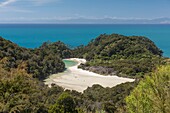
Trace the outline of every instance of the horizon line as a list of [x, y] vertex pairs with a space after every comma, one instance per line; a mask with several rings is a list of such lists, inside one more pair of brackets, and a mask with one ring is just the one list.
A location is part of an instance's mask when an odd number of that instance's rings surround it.
[[125, 25], [136, 25], [134, 24], [138, 25], [142, 24], [140, 25], [170, 25], [170, 23], [75, 23], [77, 22], [73, 23], [60, 23], [46, 22], [3, 22], [1, 23], [0, 21], [0, 24], [88, 24], [86, 25], [90, 24], [88, 25], [92, 24], [96, 24], [101, 25], [99, 24], [103, 25], [101, 24], [105, 25], [103, 24], [110, 25], [122, 25], [120, 24]]

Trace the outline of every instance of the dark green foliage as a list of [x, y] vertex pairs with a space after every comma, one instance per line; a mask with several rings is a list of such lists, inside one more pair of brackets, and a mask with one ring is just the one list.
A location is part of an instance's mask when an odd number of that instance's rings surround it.
[[0, 112], [7, 113], [33, 113], [31, 112], [38, 113], [47, 113], [48, 109], [48, 108], [50, 105], [55, 103], [54, 100], [56, 100], [60, 94], [63, 90], [62, 88], [55, 86], [50, 89], [40, 82], [31, 77], [31, 75], [27, 74], [25, 70], [19, 68], [15, 69], [11, 69], [11, 70], [12, 71], [8, 72], [2, 68], [1, 64], [0, 67]]
[[69, 94], [64, 92], [64, 94], [63, 92], [57, 100], [56, 104], [55, 104], [49, 108], [49, 113], [77, 113], [76, 106], [76, 105], [73, 98]]
[[61, 58], [60, 58], [56, 55], [52, 55], [50, 54], [43, 57], [43, 56], [36, 55], [32, 57], [32, 58], [28, 60], [28, 69], [27, 67], [28, 73], [33, 73], [33, 77], [37, 78], [41, 79], [40, 80], [45, 78], [49, 76], [51, 74], [52, 74], [64, 71], [65, 67], [64, 63], [63, 63]]
[[73, 57], [78, 58], [83, 58], [83, 55], [87, 52], [88, 52], [84, 45], [81, 45], [77, 47], [72, 50], [73, 51], [72, 55], [73, 53]]
[[[93, 85], [93, 86], [86, 89], [83, 94], [73, 91], [66, 90], [64, 94], [60, 96], [60, 97], [55, 104], [50, 107], [49, 112], [54, 113], [63, 113], [64, 109], [66, 109], [69, 103], [71, 103], [73, 104], [68, 107], [72, 107], [68, 109], [74, 108], [80, 113], [85, 113], [101, 111], [105, 111], [108, 113], [112, 113], [116, 112], [117, 113], [119, 112], [119, 108], [125, 108], [125, 97], [129, 95], [131, 90], [135, 87], [137, 83], [125, 83], [123, 84], [115, 86], [117, 87], [109, 88], [103, 88], [102, 86], [98, 85]], [[69, 98], [68, 100], [72, 100], [69, 102], [67, 101], [67, 97]], [[72, 110], [74, 111], [73, 113], [76, 111]], [[62, 106], [63, 104], [63, 108]], [[76, 109], [75, 107], [76, 105]]]
[[103, 108], [107, 113], [115, 113], [116, 109], [116, 107], [114, 106], [115, 105], [109, 102], [105, 102], [107, 103], [104, 103]]
[[118, 85], [112, 88], [103, 88], [102, 86], [98, 85], [93, 85], [93, 86], [88, 88], [84, 91], [83, 95], [86, 101], [84, 104], [85, 104], [86, 108], [88, 108], [89, 111], [97, 110], [101, 111], [102, 110], [109, 112], [107, 113], [112, 113], [116, 112], [119, 108], [120, 107], [124, 107], [125, 105], [125, 97], [129, 95], [131, 90], [135, 87], [137, 83], [133, 82], [135, 83], [126, 83]]
[[[62, 61], [63, 58], [77, 57], [82, 58], [86, 58], [88, 62], [84, 65], [79, 66], [84, 69], [91, 69], [88, 67], [93, 67], [93, 69], [99, 69], [98, 73], [105, 73], [110, 74], [115, 73], [121, 76], [129, 76], [142, 77], [146, 73], [150, 72], [158, 65], [163, 63], [162, 51], [156, 47], [154, 43], [148, 39], [144, 37], [139, 37], [135, 36], [129, 37], [124, 36], [115, 34], [109, 35], [104, 34], [93, 40], [86, 46], [80, 46], [73, 50], [71, 50], [61, 42], [49, 43], [51, 42], [45, 42], [43, 45], [36, 49], [28, 49], [20, 47], [15, 44], [0, 37], [0, 112], [9, 113], [7, 112], [36, 113], [48, 113], [46, 112], [55, 113], [87, 113], [91, 112], [93, 113], [97, 112], [118, 113], [127, 111], [125, 108], [126, 104], [124, 99], [129, 95], [131, 90], [136, 86], [137, 82], [131, 83], [126, 83], [118, 85], [112, 88], [105, 88], [99, 85], [94, 85], [86, 89], [83, 94], [76, 91], [70, 91], [68, 90], [64, 91], [64, 89], [58, 86], [54, 85], [50, 88], [46, 86], [41, 82], [33, 78], [37, 78], [41, 80], [45, 78], [51, 74], [59, 72], [64, 71], [65, 67], [64, 63]], [[161, 106], [165, 103], [162, 101], [156, 104]], [[133, 101], [130, 100], [128, 104], [133, 105]], [[167, 86], [164, 92], [165, 96], [166, 94]], [[162, 90], [157, 93], [161, 94]], [[151, 79], [151, 83], [155, 83]], [[130, 97], [133, 97], [133, 93], [132, 93]], [[156, 83], [160, 83], [157, 80]], [[163, 85], [164, 82], [161, 81]]]
[[82, 54], [81, 56], [78, 54], [77, 58], [78, 57], [83, 57], [85, 58], [89, 61], [83, 66], [79, 66], [84, 69], [88, 69], [88, 67], [95, 66], [101, 66], [105, 68], [112, 68], [112, 72], [109, 74], [114, 73], [116, 73], [121, 76], [125, 76], [134, 77], [141, 76], [145, 73], [151, 72], [156, 66], [162, 63], [162, 51], [158, 48], [156, 46], [152, 41], [145, 37], [131, 36], [128, 37], [126, 36], [116, 34], [108, 35], [105, 34], [100, 36], [94, 40], [91, 41], [87, 46], [83, 47], [83, 46], [78, 48], [74, 50], [74, 54], [78, 53]]
[[115, 34], [109, 35], [103, 34], [105, 35], [101, 35], [97, 38], [89, 43], [87, 48], [93, 48], [94, 55], [95, 54], [100, 54], [102, 56], [108, 56], [110, 57], [115, 54], [120, 56], [129, 57], [134, 55], [135, 56], [142, 55], [140, 54], [146, 53], [150, 54], [157, 55], [161, 56], [162, 55], [162, 51], [158, 49], [152, 41], [147, 38], [143, 37], [133, 36], [128, 37], [126, 36]]
[[22, 62], [20, 61], [26, 60], [30, 58], [31, 58], [31, 54], [29, 50], [24, 48], [20, 47], [17, 45], [9, 41], [4, 39], [1, 36], [0, 38], [0, 60], [4, 58], [7, 58], [8, 63], [7, 61], [5, 64], [7, 69], [13, 68], [17, 68], [17, 66]]
[[52, 43], [46, 42], [39, 48], [37, 49], [28, 49], [20, 47], [17, 45], [0, 37], [0, 60], [5, 58], [6, 62], [4, 63], [4, 67], [8, 70], [11, 68], [17, 68], [19, 64], [21, 64], [23, 61], [27, 63], [26, 67], [27, 72], [33, 75], [33, 77], [37, 78], [41, 80], [47, 77], [51, 74], [52, 74], [64, 71], [65, 70], [65, 66], [62, 60], [62, 58], [66, 58], [71, 57], [71, 50], [61, 42]]
[[43, 56], [45, 56], [49, 54], [54, 55], [58, 55], [59, 58], [68, 58], [72, 57], [72, 54], [70, 49], [63, 43], [59, 41], [54, 43], [46, 42], [41, 45], [43, 46], [41, 46], [37, 49], [35, 50], [36, 54], [38, 52], [42, 52], [40, 54]]

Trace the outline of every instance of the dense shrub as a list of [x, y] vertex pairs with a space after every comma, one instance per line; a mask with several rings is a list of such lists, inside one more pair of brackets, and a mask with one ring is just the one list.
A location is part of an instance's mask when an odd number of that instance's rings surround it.
[[14, 112], [21, 113], [32, 113], [32, 112], [36, 113], [40, 112], [47, 113], [48, 109], [49, 106], [53, 104], [54, 104], [54, 99], [55, 101], [63, 90], [62, 88], [55, 86], [50, 89], [44, 85], [44, 84], [37, 80], [36, 80], [24, 70], [23, 66], [18, 66], [20, 67], [16, 69], [12, 69], [9, 71], [7, 71], [2, 68], [2, 65], [0, 65], [0, 112], [5, 113], [16, 113]]
[[144, 80], [140, 81], [139, 85], [136, 87], [126, 99], [127, 107], [127, 112], [130, 113], [169, 113], [170, 111], [170, 66], [168, 65], [169, 66], [164, 66], [159, 68], [156, 72], [154, 72], [150, 75], [147, 76]]

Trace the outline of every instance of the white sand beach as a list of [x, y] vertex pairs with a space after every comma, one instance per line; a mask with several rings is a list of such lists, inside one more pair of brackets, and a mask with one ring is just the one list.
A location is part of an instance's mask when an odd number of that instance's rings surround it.
[[126, 78], [115, 76], [106, 76], [100, 75], [95, 73], [80, 69], [77, 68], [80, 63], [85, 63], [86, 61], [85, 59], [71, 58], [66, 60], [70, 60], [78, 62], [79, 63], [75, 66], [69, 67], [66, 71], [62, 73], [56, 74], [51, 75], [48, 79], [45, 80], [45, 84], [49, 85], [49, 86], [53, 83], [63, 87], [63, 88], [71, 90], [75, 90], [79, 92], [82, 92], [89, 87], [90, 87], [95, 84], [99, 84], [104, 87], [112, 87], [122, 83], [129, 82], [133, 82], [134, 80], [135, 79]]

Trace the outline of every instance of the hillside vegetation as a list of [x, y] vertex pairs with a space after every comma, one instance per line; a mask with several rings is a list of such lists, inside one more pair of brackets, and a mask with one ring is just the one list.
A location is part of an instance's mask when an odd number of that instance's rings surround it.
[[74, 56], [78, 57], [82, 57], [86, 59], [88, 61], [85, 65], [81, 65], [80, 68], [87, 70], [93, 71], [100, 74], [118, 74], [119, 76], [140, 77], [144, 75], [144, 74], [152, 71], [158, 65], [162, 64], [162, 53], [163, 53], [152, 41], [145, 37], [131, 36], [126, 36], [115, 34], [109, 35], [103, 34], [98, 37], [90, 42], [87, 46], [81, 46], [75, 49], [74, 52]]
[[[157, 65], [164, 64], [164, 61], [169, 62], [169, 59], [164, 60], [162, 56], [162, 51], [158, 48], [155, 45], [149, 38], [133, 36], [128, 37], [116, 34], [108, 35], [104, 34], [93, 40], [86, 46], [80, 46], [73, 50], [69, 49], [64, 43], [60, 42], [52, 43], [48, 42], [43, 43], [39, 48], [33, 49], [26, 49], [0, 37], [0, 112], [5, 113], [77, 113], [143, 113], [150, 112], [169, 113], [169, 84], [170, 66], [167, 65], [156, 70]], [[70, 58], [72, 57], [77, 57], [86, 58], [87, 62], [85, 65], [80, 65], [81, 68], [104, 74], [117, 74], [121, 76], [136, 77], [142, 78], [140, 82], [136, 80], [135, 82], [121, 84], [111, 88], [105, 88], [97, 84], [87, 88], [82, 94], [76, 91], [65, 90], [57, 85], [52, 84], [52, 88], [46, 87], [42, 81], [51, 74], [61, 72], [65, 70], [65, 66], [62, 60], [64, 58]], [[153, 71], [155, 71], [150, 74], [144, 74]], [[145, 75], [144, 78], [141, 77]]]
[[56, 112], [61, 113], [65, 113], [65, 111], [70, 111], [67, 113], [85, 113], [89, 112], [106, 111], [111, 111], [108, 113], [112, 113], [116, 111], [120, 107], [124, 107], [125, 103], [124, 99], [128, 95], [135, 85], [133, 84], [135, 83], [127, 83], [111, 88], [106, 88], [106, 89], [99, 85], [94, 85], [93, 87], [86, 89], [82, 95], [81, 93], [74, 91], [70, 91], [68, 90], [64, 91], [64, 89], [58, 86], [54, 85], [50, 88], [44, 85], [42, 82], [32, 78], [32, 75], [28, 74], [25, 70], [25, 63], [23, 63], [18, 66], [18, 68], [14, 69], [11, 68], [10, 71], [6, 71], [6, 70], [2, 68], [2, 64], [0, 64], [0, 112], [5, 113], [49, 113], [47, 112], [52, 113]]
[[0, 60], [3, 59], [4, 63], [4, 68], [8, 70], [12, 68], [17, 68], [20, 63], [25, 62], [27, 68], [26, 69], [28, 73], [33, 75], [34, 78], [43, 79], [47, 77], [51, 74], [52, 74], [64, 71], [65, 70], [65, 66], [62, 60], [62, 58], [67, 58], [71, 56], [70, 50], [65, 44], [61, 42], [49, 43], [45, 43], [40, 47], [36, 49], [28, 49], [20, 47], [17, 45], [11, 42], [0, 37]]
[[144, 80], [140, 81], [139, 85], [136, 87], [126, 99], [127, 105], [127, 112], [130, 113], [169, 113], [170, 111], [170, 65], [166, 66], [165, 66], [158, 68], [158, 70], [145, 78]]
[[12, 69], [11, 67], [10, 71], [7, 71], [2, 68], [2, 64], [0, 64], [0, 112], [3, 113], [47, 113], [48, 109], [49, 106], [53, 105], [58, 97], [64, 90], [63, 88], [59, 87], [56, 86], [56, 87], [49, 88], [46, 86], [41, 82], [32, 78], [32, 76], [27, 73], [24, 68], [25, 68], [25, 64], [21, 64], [17, 69]]
[[152, 71], [158, 65], [163, 64], [162, 52], [152, 41], [147, 38], [143, 37], [131, 36], [129, 37], [121, 35], [116, 34], [108, 35], [104, 34], [93, 40], [86, 46], [81, 46], [73, 50], [69, 49], [65, 44], [61, 42], [57, 42], [53, 43], [47, 42], [43, 43], [39, 48], [35, 49], [28, 49], [20, 47], [17, 45], [0, 37], [0, 59], [6, 59], [5, 65], [6, 69], [15, 68], [24, 61], [27, 65], [27, 73], [34, 75], [32, 76], [39, 79], [43, 79], [47, 77], [51, 74], [61, 72], [65, 70], [65, 66], [62, 60], [63, 58], [78, 57], [85, 58], [88, 62], [84, 65], [80, 65], [81, 68], [95, 72], [101, 74], [116, 74], [120, 76], [139, 77], [143, 76], [144, 74]]

